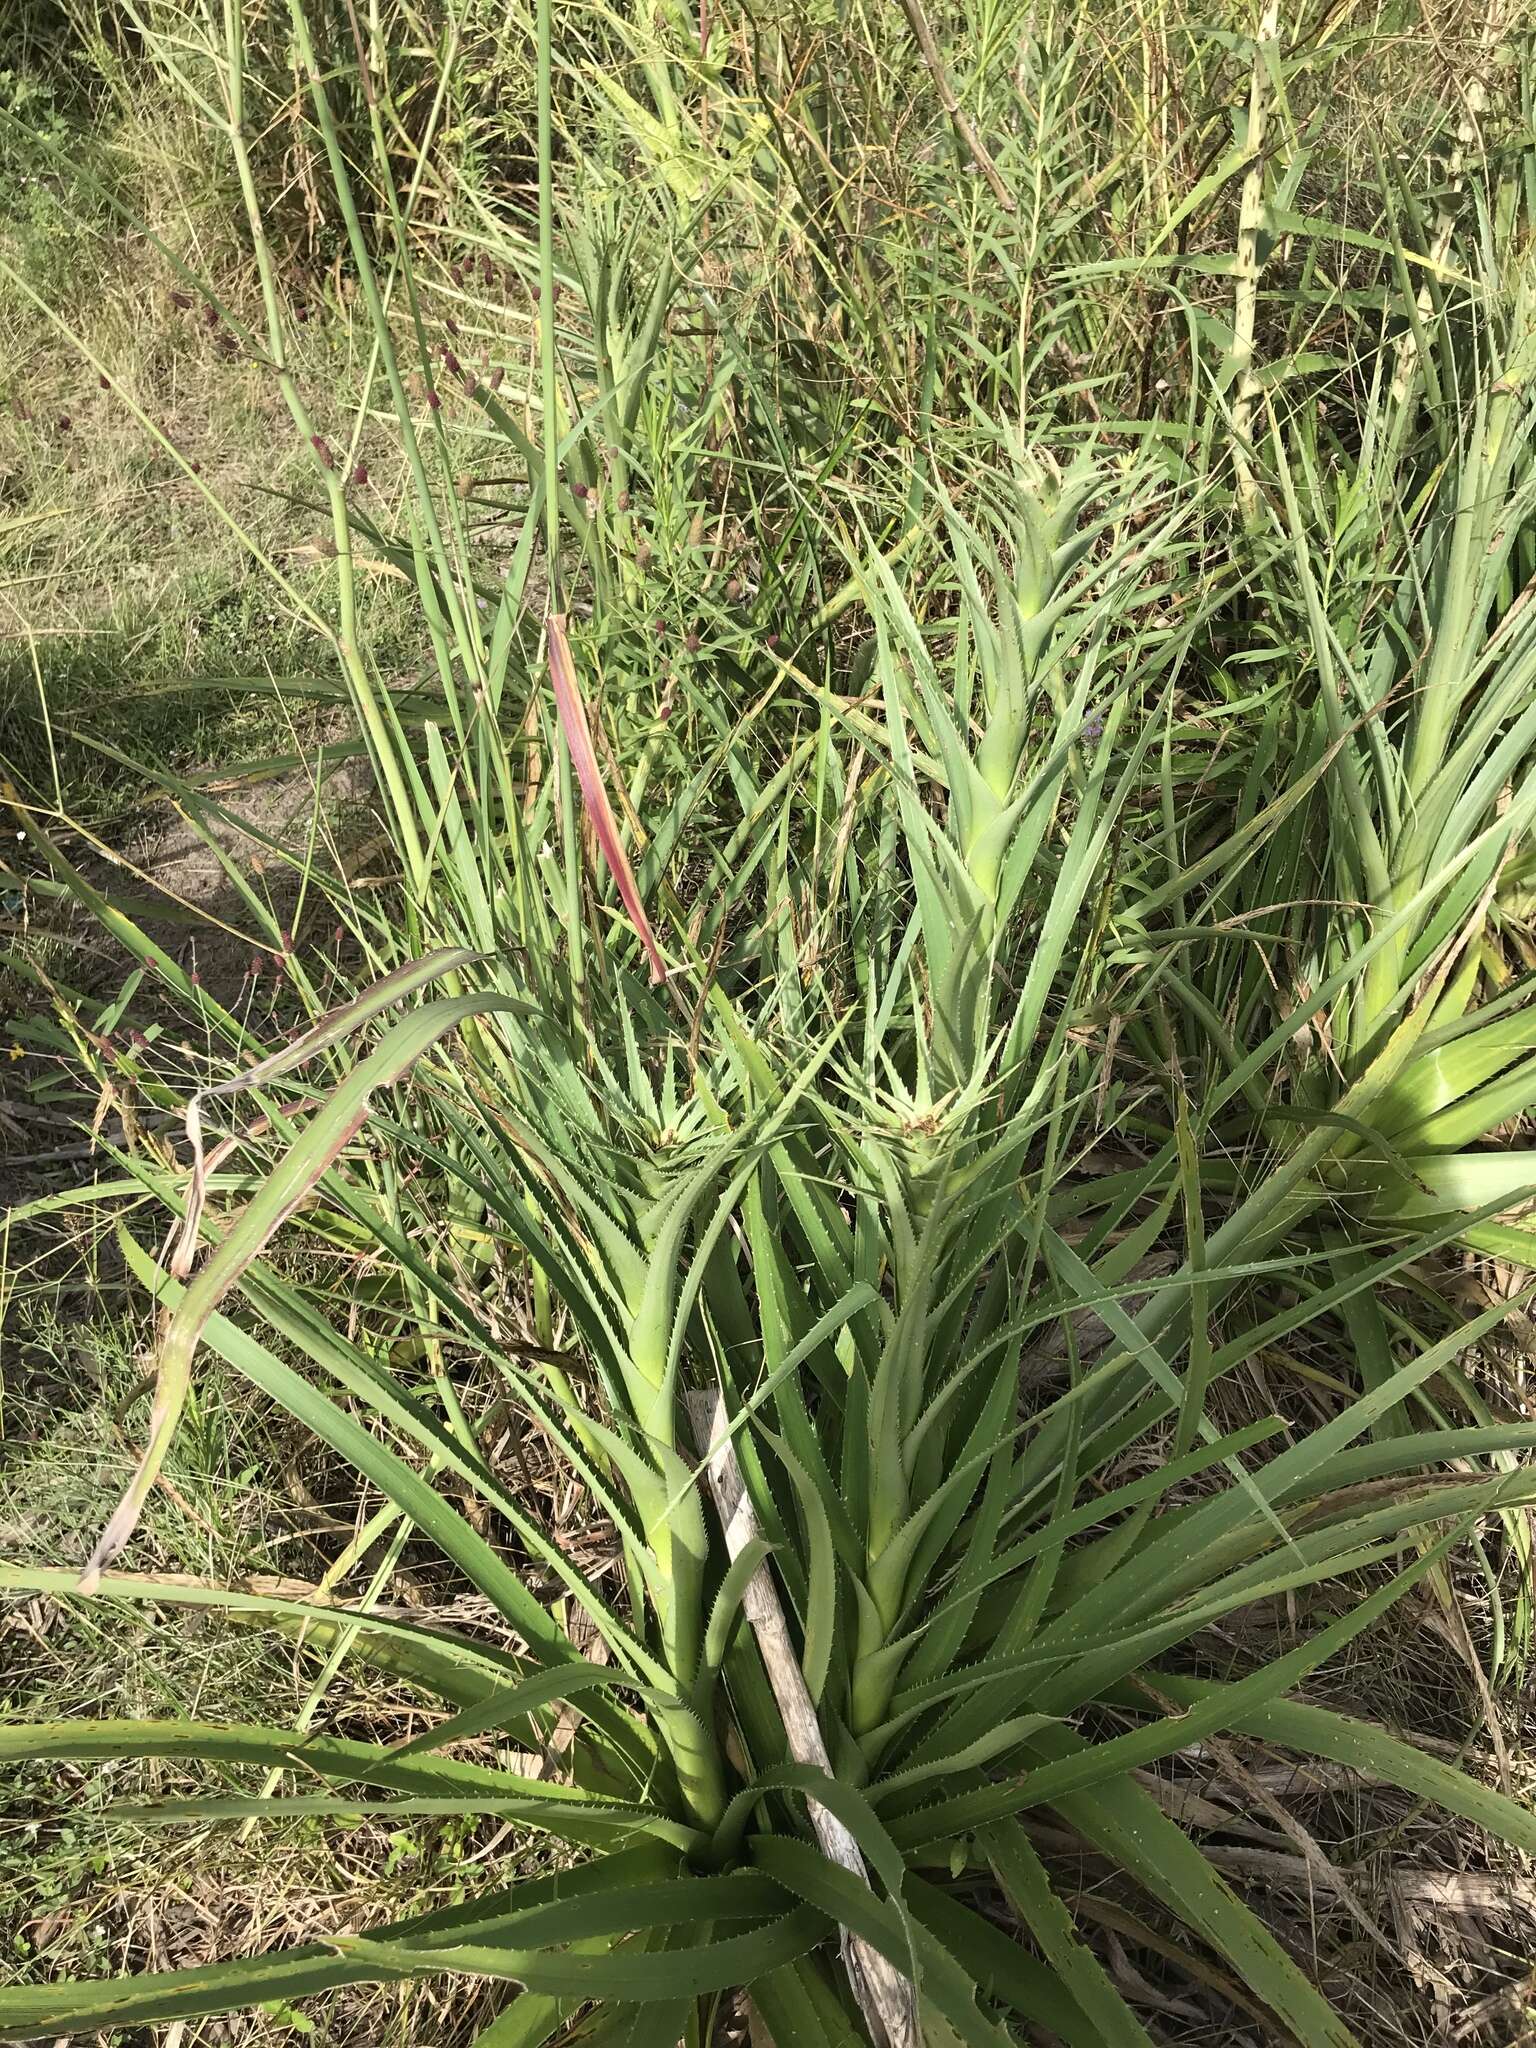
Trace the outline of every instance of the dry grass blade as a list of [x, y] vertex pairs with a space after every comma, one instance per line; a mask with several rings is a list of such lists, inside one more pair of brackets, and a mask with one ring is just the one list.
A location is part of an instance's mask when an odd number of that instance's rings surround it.
[[225, 1295], [310, 1193], [366, 1122], [376, 1090], [396, 1084], [434, 1042], [471, 1014], [487, 1009], [516, 1007], [507, 999], [473, 995], [435, 1003], [395, 1024], [376, 1049], [347, 1075], [282, 1159], [235, 1224], [188, 1285], [179, 1307], [164, 1320], [155, 1366], [155, 1389], [147, 1440], [127, 1489], [87, 1561], [77, 1589], [87, 1595], [99, 1589], [102, 1571], [120, 1554], [138, 1524], [148, 1492], [162, 1466], [185, 1403], [193, 1360], [208, 1321]]
[[321, 1052], [352, 1037], [368, 1020], [440, 977], [472, 962], [477, 956], [470, 948], [446, 949], [400, 967], [350, 1001], [328, 1011], [303, 1035], [232, 1077], [193, 1092], [185, 1113], [185, 1130], [193, 1156], [185, 1216], [170, 1259], [170, 1271], [179, 1279], [191, 1272], [206, 1198], [207, 1165], [202, 1134], [202, 1109], [204, 1102], [234, 1095], [281, 1074], [294, 1070]]

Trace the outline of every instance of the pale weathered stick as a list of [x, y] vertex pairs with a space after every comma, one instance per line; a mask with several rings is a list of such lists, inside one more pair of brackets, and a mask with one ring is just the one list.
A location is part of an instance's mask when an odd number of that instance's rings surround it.
[[[751, 1575], [742, 1606], [757, 1643], [782, 1720], [789, 1749], [795, 1761], [834, 1774], [771, 1574], [765, 1562]], [[688, 1394], [690, 1416], [701, 1456], [707, 1458], [710, 1486], [724, 1531], [728, 1555], [734, 1559], [759, 1530], [729, 1432], [730, 1419], [722, 1395], [700, 1390]], [[884, 1956], [845, 1928], [841, 1946], [849, 1978], [877, 2048], [919, 2048], [913, 1985]], [[855, 1839], [842, 1822], [814, 1799], [808, 1799], [809, 1818], [824, 1855], [869, 1887], [868, 1871]]]
[[1252, 464], [1253, 421], [1263, 383], [1254, 368], [1254, 344], [1260, 268], [1259, 240], [1264, 218], [1264, 140], [1268, 59], [1278, 36], [1279, 0], [1265, 0], [1253, 51], [1247, 136], [1249, 166], [1242, 191], [1235, 272], [1232, 362], [1238, 374], [1233, 410], [1233, 457], [1239, 505], [1245, 522], [1258, 510], [1259, 491]]

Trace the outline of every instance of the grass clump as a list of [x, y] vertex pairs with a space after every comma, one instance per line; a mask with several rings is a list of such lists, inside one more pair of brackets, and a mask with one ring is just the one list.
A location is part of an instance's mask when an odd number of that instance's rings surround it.
[[[164, 1769], [153, 1796], [108, 1801], [95, 1831], [449, 1826], [507, 1851], [460, 1899], [357, 1906], [349, 1924], [112, 1981], [70, 1964], [0, 1990], [0, 2023], [19, 2034], [167, 2026], [385, 1986], [489, 1985], [463, 2036], [487, 2042], [728, 2040], [914, 2042], [1429, 2039], [1511, 1985], [1453, 1978], [1379, 1926], [1366, 1852], [1426, 1809], [1451, 1817], [1490, 1892], [1536, 1839], [1508, 1760], [1411, 1740], [1339, 1692], [1393, 1611], [1436, 1614], [1498, 1743], [1498, 1686], [1525, 1669], [1533, 1427], [1506, 1397], [1494, 1346], [1520, 1331], [1533, 1183], [1517, 1133], [1536, 1089], [1526, 991], [1532, 743], [1529, 185], [1508, 99], [1527, 54], [1495, 21], [1471, 39], [1478, 86], [1425, 90], [1420, 24], [1348, 15], [1320, 30], [1045, 12], [740, 23], [536, 7], [500, 176], [483, 112], [449, 181], [446, 128], [474, 92], [456, 22], [427, 106], [404, 82], [402, 15], [256, 14], [232, 0], [149, 38], [220, 146], [242, 223], [226, 276], [172, 257], [284, 431], [312, 556], [299, 574], [232, 490], [188, 480], [308, 638], [306, 667], [365, 760], [366, 857], [335, 827], [315, 733], [303, 825], [239, 815], [194, 775], [140, 760], [219, 857], [219, 922], [252, 949], [239, 989], [210, 982], [83, 853], [65, 791], [25, 768], [17, 978], [48, 997], [28, 1029], [53, 1110], [115, 1114], [108, 1171], [74, 1201], [162, 1318], [134, 1464], [93, 1548], [4, 1567], [8, 1588], [101, 1612], [221, 1608], [324, 1660], [302, 1706], [15, 1718], [0, 1751], [35, 1767]], [[143, 1567], [212, 1358], [265, 1426], [312, 1442], [354, 1528], [314, 1577], [225, 1584]], [[324, 191], [349, 374], [324, 376], [256, 147], [281, 117]], [[54, 970], [38, 949], [73, 901], [131, 958], [129, 997]], [[1317, 1835], [1263, 1780], [1279, 1758], [1320, 1787], [1385, 1786], [1383, 1818]], [[1324, 1930], [1242, 1881], [1252, 1828], [1338, 1903]], [[343, 1666], [389, 1683], [387, 1727], [330, 1688]], [[1372, 94], [1399, 88], [1409, 146], [1366, 118]], [[126, 999], [153, 1002], [156, 1031], [118, 1038]], [[65, 342], [91, 349], [76, 315], [33, 294]], [[301, 112], [269, 61], [279, 21]]]

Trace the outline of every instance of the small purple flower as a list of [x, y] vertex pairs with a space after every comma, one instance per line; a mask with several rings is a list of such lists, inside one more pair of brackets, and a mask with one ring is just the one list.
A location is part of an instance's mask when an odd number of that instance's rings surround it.
[[1101, 712], [1095, 710], [1087, 719], [1081, 729], [1080, 737], [1086, 743], [1092, 744], [1102, 738], [1105, 728], [1105, 721]]

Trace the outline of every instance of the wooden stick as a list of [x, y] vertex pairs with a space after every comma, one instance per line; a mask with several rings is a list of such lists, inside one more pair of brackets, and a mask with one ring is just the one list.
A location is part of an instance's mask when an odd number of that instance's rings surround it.
[[903, 8], [927, 70], [963, 148], [986, 180], [1001, 206], [1010, 213], [1016, 210], [1016, 200], [965, 112], [949, 80], [935, 37], [920, 0], [902, 0]]
[[[782, 1720], [789, 1749], [794, 1761], [834, 1774], [773, 1579], [765, 1562], [754, 1571], [743, 1598], [743, 1611], [753, 1631]], [[730, 1419], [720, 1392], [697, 1391], [688, 1393], [689, 1412], [700, 1455], [706, 1459], [711, 1490], [732, 1560], [759, 1532], [729, 1431]], [[916, 2001], [911, 1983], [879, 1952], [844, 1928], [841, 1948], [849, 1979], [876, 2048], [918, 2048]], [[808, 1799], [809, 1818], [823, 1854], [869, 1888], [869, 1874], [855, 1839], [842, 1822], [814, 1799]]]
[[1265, 159], [1263, 154], [1269, 55], [1278, 37], [1279, 0], [1265, 0], [1253, 51], [1246, 145], [1250, 161], [1242, 190], [1236, 253], [1232, 359], [1238, 374], [1232, 417], [1234, 467], [1239, 507], [1245, 523], [1256, 518], [1261, 496], [1253, 468], [1252, 423], [1263, 387], [1254, 367], [1254, 344], [1260, 271], [1259, 242], [1264, 216]]

